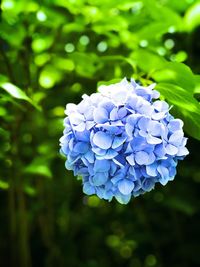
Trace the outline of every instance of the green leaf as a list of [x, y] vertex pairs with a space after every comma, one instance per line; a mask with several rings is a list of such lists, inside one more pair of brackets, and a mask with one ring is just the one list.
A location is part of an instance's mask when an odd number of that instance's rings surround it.
[[186, 30], [190, 32], [194, 30], [196, 27], [200, 25], [200, 1], [198, 1], [198, 2], [192, 5], [186, 12], [184, 18], [185, 26]]
[[0, 180], [0, 189], [1, 189], [5, 190], [9, 188], [9, 184], [6, 182], [2, 180]]
[[24, 100], [28, 102], [32, 105], [37, 109], [40, 110], [39, 106], [35, 103], [34, 103], [32, 99], [27, 96], [25, 92], [15, 85], [9, 82], [5, 82], [5, 78], [4, 76], [0, 76], [0, 88], [4, 89], [6, 92], [14, 98]]
[[171, 111], [173, 113], [178, 117], [179, 117], [184, 121], [185, 127], [186, 132], [193, 137], [199, 140], [200, 140], [200, 106], [197, 100], [193, 97], [191, 93], [180, 87], [169, 83], [160, 83], [156, 85], [156, 88], [167, 101], [174, 106]]
[[170, 62], [165, 64], [164, 65], [161, 69], [156, 70], [152, 75], [156, 82], [165, 82], [174, 84], [186, 89], [189, 92], [193, 93], [195, 85], [194, 76], [190, 68], [184, 64], [182, 63], [174, 62]]
[[42, 157], [39, 157], [35, 159], [24, 169], [24, 173], [29, 174], [38, 175], [43, 176], [47, 178], [52, 178], [52, 173], [48, 165], [47, 159], [46, 159]]
[[164, 66], [167, 61], [162, 57], [156, 54], [145, 49], [139, 49], [132, 53], [130, 57], [134, 60], [141, 70], [146, 71], [144, 72], [150, 73]]

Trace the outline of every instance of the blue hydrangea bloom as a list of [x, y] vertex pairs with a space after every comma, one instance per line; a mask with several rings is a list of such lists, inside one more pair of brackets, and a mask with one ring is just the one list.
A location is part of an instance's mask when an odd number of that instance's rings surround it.
[[184, 158], [189, 152], [185, 146], [187, 141], [182, 130], [183, 124], [182, 120], [176, 119], [169, 113], [170, 107], [165, 101], [159, 100], [159, 92], [154, 90], [155, 84], [145, 87], [138, 84], [133, 80], [129, 83], [125, 78], [121, 82], [107, 86], [100, 86], [98, 93], [95, 93], [90, 96], [83, 95], [83, 100], [77, 105], [68, 103], [65, 112], [67, 116], [64, 120], [64, 134], [60, 140], [61, 144], [61, 153], [67, 157], [66, 164], [66, 168], [73, 171], [75, 176], [81, 176], [83, 183], [83, 191], [88, 195], [96, 194], [99, 198], [111, 201], [114, 196], [120, 203], [127, 204], [131, 198], [152, 190], [157, 182], [166, 185], [168, 181], [173, 180], [176, 174], [176, 168], [178, 161]]

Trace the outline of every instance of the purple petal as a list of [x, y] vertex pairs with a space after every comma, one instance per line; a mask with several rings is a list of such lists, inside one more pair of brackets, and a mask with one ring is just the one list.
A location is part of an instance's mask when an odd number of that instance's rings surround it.
[[95, 133], [93, 139], [94, 144], [99, 147], [103, 149], [107, 149], [111, 147], [112, 143], [112, 139], [110, 135], [104, 132], [98, 131], [100, 132]]

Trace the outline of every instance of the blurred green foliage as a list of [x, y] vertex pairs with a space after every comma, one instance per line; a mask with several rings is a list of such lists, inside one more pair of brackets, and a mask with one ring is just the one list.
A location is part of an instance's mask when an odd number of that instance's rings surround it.
[[[1, 4], [0, 31], [0, 203], [0, 264], [7, 267], [55, 266], [86, 267], [116, 266], [141, 267], [155, 266], [162, 267], [193, 267], [200, 266], [199, 249], [199, 222], [200, 208], [199, 191], [200, 187], [199, 142], [193, 138], [200, 140], [200, 74], [200, 1], [189, 0], [64, 0], [27, 1], [23, 0], [2, 0]], [[173, 105], [171, 112], [184, 120], [186, 133], [190, 136], [188, 146], [191, 154], [186, 160], [180, 163], [177, 176], [174, 182], [163, 188], [157, 186], [156, 190], [134, 200], [126, 207], [114, 202], [108, 203], [97, 198], [84, 196], [81, 190], [81, 182], [76, 180], [71, 173], [64, 169], [64, 160], [59, 155], [59, 141], [63, 128], [64, 106], [69, 102], [79, 103], [82, 93], [90, 94], [96, 90], [98, 84], [117, 81], [126, 76], [134, 78], [145, 85], [155, 82], [163, 98]]]

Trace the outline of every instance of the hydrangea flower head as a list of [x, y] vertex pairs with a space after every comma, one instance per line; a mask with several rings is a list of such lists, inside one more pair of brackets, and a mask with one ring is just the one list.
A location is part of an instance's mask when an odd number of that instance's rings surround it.
[[111, 201], [113, 197], [123, 204], [128, 203], [131, 198], [152, 190], [157, 182], [166, 185], [168, 181], [173, 180], [176, 174], [176, 168], [178, 161], [182, 159], [189, 153], [186, 147], [187, 138], [184, 137], [183, 128], [183, 122], [179, 119], [175, 119], [169, 112], [170, 107], [165, 101], [159, 100], [159, 92], [154, 90], [155, 84], [145, 87], [138, 84], [133, 80], [129, 83], [125, 78], [121, 82], [107, 86], [99, 86], [99, 93], [93, 93], [91, 96], [83, 95], [83, 99], [78, 105], [72, 104], [67, 104], [65, 112], [67, 116], [64, 120], [64, 134], [60, 140], [61, 144], [61, 153], [67, 157], [65, 166], [69, 170], [73, 170], [75, 176], [81, 176], [83, 183], [83, 191], [88, 195], [96, 194], [99, 198]]

